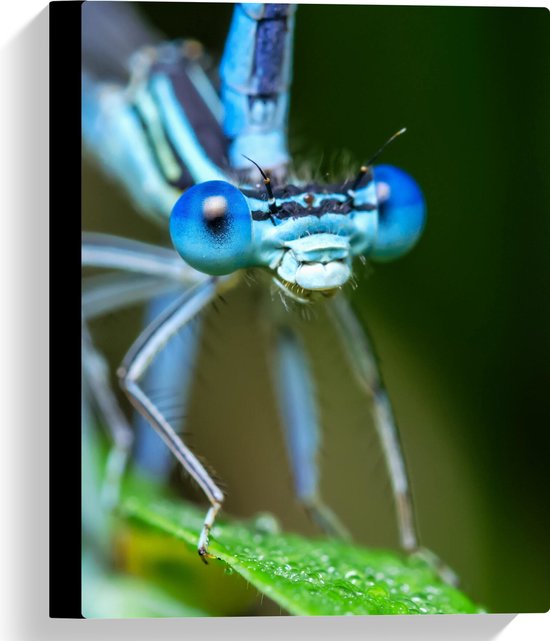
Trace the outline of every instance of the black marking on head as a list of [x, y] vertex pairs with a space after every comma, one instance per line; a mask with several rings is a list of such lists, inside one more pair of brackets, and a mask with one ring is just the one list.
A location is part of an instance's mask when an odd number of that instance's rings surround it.
[[[326, 199], [317, 207], [305, 207], [295, 202], [282, 203], [279, 210], [274, 217], [280, 220], [314, 215], [320, 217], [326, 214], [332, 214], [347, 215], [353, 212], [360, 211], [372, 211], [376, 209], [376, 205], [372, 204], [366, 204], [358, 206], [353, 206], [346, 202], [334, 199]], [[255, 210], [251, 212], [253, 220], [268, 220], [272, 215], [268, 212], [260, 210]]]
[[[272, 213], [261, 210], [253, 210], [251, 213], [253, 220], [263, 221], [272, 218], [282, 220], [312, 215], [319, 217], [329, 213], [334, 214], [347, 215], [356, 211], [371, 211], [376, 209], [376, 204], [355, 205], [348, 199], [344, 201], [328, 197], [330, 194], [339, 193], [347, 195], [342, 185], [323, 185], [312, 183], [300, 186], [290, 184], [285, 186], [274, 189], [274, 195], [278, 202], [278, 209], [276, 213]], [[265, 194], [256, 190], [241, 189], [242, 193], [249, 198], [265, 200]], [[306, 206], [294, 201], [286, 202], [280, 202], [282, 200], [303, 195], [305, 200], [311, 203]], [[311, 206], [315, 196], [323, 199], [317, 207]], [[370, 180], [373, 176], [369, 171]]]

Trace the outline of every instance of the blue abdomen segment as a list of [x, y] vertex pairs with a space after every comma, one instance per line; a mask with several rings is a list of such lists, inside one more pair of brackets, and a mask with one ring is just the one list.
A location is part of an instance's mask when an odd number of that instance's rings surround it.
[[236, 4], [220, 70], [222, 85], [221, 92], [225, 115], [223, 125], [225, 134], [230, 138], [229, 159], [231, 166], [238, 170], [250, 171], [250, 164], [241, 154], [251, 157], [265, 169], [273, 169], [287, 164], [289, 160], [286, 139], [286, 128], [288, 113], [289, 90], [291, 78], [292, 42], [295, 9], [291, 4]]
[[375, 260], [385, 261], [400, 257], [412, 248], [419, 238], [424, 228], [426, 213], [426, 207], [424, 197], [417, 183], [408, 173], [396, 167], [389, 165], [381, 165], [374, 168], [374, 177], [378, 207], [378, 229], [376, 238], [369, 256]]
[[190, 265], [201, 272], [212, 275], [225, 275], [248, 265], [250, 257], [252, 240], [252, 218], [247, 200], [239, 190], [227, 182], [215, 180], [202, 183], [189, 189], [181, 196], [173, 207], [170, 222], [170, 234], [175, 248], [182, 258]]

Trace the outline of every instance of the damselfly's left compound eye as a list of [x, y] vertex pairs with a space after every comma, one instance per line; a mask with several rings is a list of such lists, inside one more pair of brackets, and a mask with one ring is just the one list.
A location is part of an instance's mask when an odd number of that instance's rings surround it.
[[197, 185], [187, 190], [178, 200], [172, 210], [170, 221], [170, 233], [175, 249], [186, 262], [197, 270], [212, 275], [224, 275], [246, 266], [252, 238], [252, 220], [250, 210], [246, 199], [239, 189], [224, 181], [209, 181]]
[[402, 170], [389, 165], [381, 165], [373, 168], [378, 206], [378, 230], [376, 239], [370, 255], [374, 260], [385, 261], [399, 257], [411, 249], [421, 235], [424, 226], [426, 209], [423, 195], [418, 185], [411, 176]]

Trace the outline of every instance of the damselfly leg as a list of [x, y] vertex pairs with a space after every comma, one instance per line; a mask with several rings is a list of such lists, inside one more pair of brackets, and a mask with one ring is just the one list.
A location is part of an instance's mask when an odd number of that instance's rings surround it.
[[289, 456], [293, 473], [295, 489], [298, 498], [313, 520], [326, 534], [349, 540], [350, 534], [335, 514], [324, 502], [320, 494], [319, 481], [319, 464], [318, 459], [321, 436], [314, 384], [304, 346], [296, 332], [288, 323], [284, 323], [284, 311], [279, 316], [281, 323], [272, 326], [272, 336], [275, 383]]
[[97, 409], [111, 436], [112, 448], [108, 457], [101, 499], [109, 510], [117, 505], [121, 481], [134, 439], [134, 432], [119, 405], [111, 386], [108, 364], [104, 357], [94, 344], [88, 328], [89, 323], [97, 318], [140, 302], [145, 302], [166, 292], [181, 291], [205, 280], [205, 276], [184, 264], [172, 251], [147, 244], [102, 234], [83, 234], [82, 263], [84, 267], [103, 268], [125, 270], [127, 273], [110, 273], [86, 278], [83, 284], [82, 317], [82, 351], [84, 382]]
[[184, 443], [159, 409], [146, 394], [138, 383], [155, 357], [175, 333], [191, 321], [211, 302], [231, 285], [231, 278], [211, 278], [197, 285], [179, 299], [161, 314], [140, 336], [131, 348], [118, 372], [121, 384], [133, 406], [147, 419], [180, 463], [199, 485], [212, 505], [206, 516], [198, 544], [198, 551], [204, 562], [209, 555], [208, 550], [209, 533], [224, 499], [223, 493], [213, 480], [204, 466]]
[[353, 372], [360, 385], [371, 399], [374, 422], [383, 451], [384, 457], [390, 478], [396, 513], [401, 546], [406, 552], [415, 553], [424, 558], [434, 567], [445, 581], [454, 585], [458, 584], [458, 578], [452, 569], [445, 565], [430, 551], [419, 546], [413, 502], [407, 470], [393, 410], [381, 376], [374, 350], [367, 334], [348, 302], [342, 297], [336, 297], [329, 308], [330, 317], [337, 331]]

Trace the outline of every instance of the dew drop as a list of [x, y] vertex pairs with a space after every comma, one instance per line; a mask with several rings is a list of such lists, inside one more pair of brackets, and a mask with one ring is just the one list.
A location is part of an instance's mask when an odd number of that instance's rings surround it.
[[353, 584], [355, 584], [361, 580], [362, 576], [355, 570], [349, 570], [349, 571], [345, 573], [344, 578], [349, 581]]
[[389, 597], [389, 590], [383, 585], [379, 584], [371, 587], [367, 590], [367, 596], [374, 598], [385, 598]]
[[280, 525], [276, 518], [272, 514], [268, 513], [259, 513], [253, 518], [252, 523], [253, 527], [260, 533], [271, 534], [278, 534], [281, 530]]

